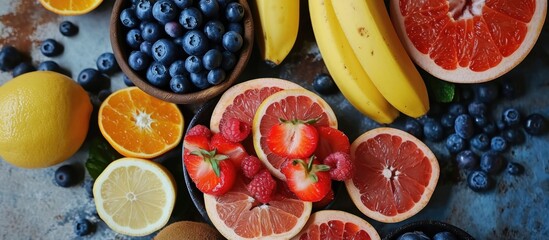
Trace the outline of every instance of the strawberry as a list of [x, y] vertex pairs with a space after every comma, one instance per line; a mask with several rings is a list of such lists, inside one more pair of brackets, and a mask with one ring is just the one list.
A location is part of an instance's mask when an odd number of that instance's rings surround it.
[[326, 165], [322, 165], [311, 156], [307, 161], [301, 159], [289, 160], [284, 163], [281, 170], [285, 176], [289, 189], [300, 199], [304, 201], [316, 202], [322, 200], [331, 189], [331, 180], [329, 172], [330, 167]]
[[232, 162], [228, 160], [228, 156], [216, 153], [216, 150], [209, 151], [205, 149], [200, 149], [185, 153], [184, 162], [186, 170], [198, 189], [204, 193], [219, 196], [224, 194], [232, 188], [236, 178], [236, 170]]
[[201, 150], [201, 149], [205, 150], [209, 150], [210, 148], [209, 138], [203, 135], [186, 135], [184, 139], [183, 145], [184, 149], [184, 155], [186, 156], [190, 154], [191, 152]]
[[266, 142], [269, 149], [274, 153], [280, 156], [292, 159], [299, 158], [306, 158], [312, 155], [317, 147], [319, 137], [317, 129], [312, 125], [316, 120], [316, 119], [304, 121], [300, 120], [291, 120], [291, 121], [280, 119], [279, 122], [270, 129], [267, 135]]
[[239, 170], [243, 159], [248, 155], [245, 149], [242, 144], [232, 142], [228, 140], [219, 133], [217, 133], [212, 136], [210, 144], [211, 150], [215, 149], [218, 153], [222, 154], [227, 155], [229, 159], [233, 162], [233, 165], [238, 167]]
[[334, 192], [331, 188], [330, 190], [324, 197], [324, 198], [317, 202], [314, 202], [313, 204], [313, 208], [316, 209], [320, 209], [325, 208], [331, 203], [332, 203], [335, 197]]
[[317, 157], [322, 161], [330, 154], [335, 152], [339, 152], [350, 153], [350, 142], [347, 136], [342, 132], [337, 129], [330, 127], [326, 127], [322, 126], [317, 128], [319, 135], [319, 142], [314, 154]]

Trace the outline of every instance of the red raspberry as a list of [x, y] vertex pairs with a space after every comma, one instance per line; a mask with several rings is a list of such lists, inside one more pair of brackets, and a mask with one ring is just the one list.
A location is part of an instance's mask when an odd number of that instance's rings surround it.
[[351, 178], [352, 174], [352, 164], [351, 159], [349, 154], [342, 152], [334, 152], [326, 157], [323, 163], [331, 167], [329, 172], [332, 179], [338, 181], [344, 181]]
[[262, 164], [260, 160], [256, 157], [251, 155], [248, 155], [242, 160], [241, 167], [243, 173], [247, 178], [252, 179], [262, 168]]
[[264, 169], [253, 177], [251, 181], [247, 186], [247, 190], [251, 193], [253, 197], [262, 203], [267, 203], [271, 200], [272, 196], [276, 189], [276, 182], [268, 170]]
[[243, 141], [243, 140], [247, 138], [251, 131], [251, 127], [247, 124], [235, 118], [230, 118], [225, 121], [221, 121], [220, 130], [221, 134], [227, 139], [232, 142], [238, 143]]
[[321, 209], [324, 208], [330, 204], [334, 199], [334, 194], [333, 190], [330, 190], [325, 196], [324, 198], [317, 202], [313, 202], [313, 208], [317, 209]]
[[208, 139], [211, 138], [212, 134], [209, 128], [203, 125], [197, 124], [199, 125], [196, 125], [192, 128], [188, 130], [186, 135], [188, 136], [201, 135], [207, 137]]

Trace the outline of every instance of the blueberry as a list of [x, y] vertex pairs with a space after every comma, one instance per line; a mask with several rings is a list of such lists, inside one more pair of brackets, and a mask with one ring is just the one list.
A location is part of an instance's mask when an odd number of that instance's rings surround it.
[[243, 19], [244, 15], [244, 9], [241, 4], [237, 2], [233, 2], [228, 4], [225, 11], [225, 16], [228, 21], [234, 23], [239, 22]]
[[315, 76], [313, 80], [313, 89], [317, 92], [323, 94], [329, 94], [334, 93], [338, 89], [335, 83], [330, 75], [322, 73]]
[[169, 73], [171, 77], [173, 77], [181, 75], [188, 75], [188, 71], [185, 68], [185, 61], [181, 60], [177, 60], [170, 65], [169, 69]]
[[141, 33], [141, 35], [144, 41], [147, 41], [152, 43], [155, 42], [161, 38], [163, 33], [163, 29], [162, 29], [161, 25], [155, 22], [148, 22], [143, 25], [143, 27]]
[[525, 140], [525, 136], [521, 129], [517, 128], [508, 128], [510, 129], [505, 129], [501, 134], [504, 139], [510, 144], [520, 144], [524, 142]]
[[201, 55], [205, 53], [207, 51], [208, 47], [208, 40], [206, 36], [200, 31], [195, 30], [191, 30], [186, 33], [183, 38], [183, 42], [182, 46], [185, 52], [190, 55]]
[[419, 139], [421, 139], [423, 135], [423, 128], [420, 122], [417, 120], [413, 118], [406, 118], [404, 126], [404, 131], [408, 132], [409, 133]]
[[169, 22], [164, 25], [164, 30], [166, 33], [168, 35], [173, 38], [177, 38], [183, 36], [184, 32], [183, 28], [178, 22], [172, 21], [174, 22]]
[[465, 149], [467, 144], [466, 140], [460, 137], [459, 135], [455, 134], [451, 134], [446, 140], [445, 145], [451, 154], [455, 154]]
[[202, 61], [203, 65], [206, 70], [210, 70], [215, 69], [221, 66], [222, 61], [223, 57], [221, 52], [219, 50], [215, 49], [209, 49], [204, 55], [202, 59]]
[[474, 95], [474, 94], [471, 88], [469, 87], [462, 86], [460, 89], [459, 87], [460, 93], [459, 97], [460, 96], [462, 101], [467, 102], [471, 101], [473, 99]]
[[478, 157], [473, 151], [469, 150], [463, 150], [456, 155], [456, 161], [459, 168], [464, 169], [472, 169], [477, 168], [479, 164], [479, 160]]
[[485, 103], [490, 103], [497, 99], [498, 97], [498, 87], [495, 83], [491, 82], [486, 83], [480, 84], [476, 86], [476, 96], [479, 101]]
[[207, 75], [207, 81], [212, 85], [217, 85], [221, 83], [226, 79], [226, 75], [224, 70], [220, 68], [216, 68], [209, 71]]
[[503, 137], [499, 136], [495, 136], [491, 138], [491, 143], [490, 145], [492, 150], [498, 152], [504, 152], [507, 148], [507, 142]]
[[47, 60], [47, 61], [42, 62], [38, 65], [37, 70], [42, 71], [48, 71], [61, 72], [61, 68], [56, 62], [51, 60]]
[[153, 5], [153, 9], [152, 13], [154, 18], [158, 21], [162, 23], [166, 23], [176, 19], [179, 13], [179, 9], [176, 5], [172, 0], [159, 0]]
[[461, 137], [465, 139], [469, 139], [473, 136], [474, 132], [474, 127], [472, 118], [468, 115], [467, 114], [464, 114], [457, 116], [455, 121], [454, 128], [455, 132]]
[[134, 49], [138, 49], [143, 41], [142, 34], [141, 36], [141, 31], [138, 29], [132, 29], [127, 33], [126, 38], [126, 42], [128, 45], [129, 46]]
[[207, 77], [208, 71], [201, 71], [197, 73], [190, 73], [190, 78], [192, 83], [198, 88], [202, 90], [207, 88], [211, 86], [211, 84], [207, 81]]
[[[71, 36], [75, 36], [78, 32], [79, 29], [78, 28], [76, 25], [69, 21], [62, 21], [59, 26], [59, 30], [62, 35], [70, 37]], [[121, 19], [122, 17], [122, 12], [121, 14]], [[131, 11], [132, 13], [134, 12], [132, 11]], [[137, 20], [136, 17], [135, 19]], [[134, 16], [135, 18], [135, 15]]]
[[173, 0], [173, 1], [176, 5], [178, 7], [181, 9], [183, 9], [189, 7], [193, 4], [193, 0]]
[[110, 89], [103, 89], [98, 92], [97, 97], [98, 97], [100, 101], [104, 101], [107, 97], [111, 95], [112, 93]]
[[20, 63], [22, 62], [23, 58], [22, 54], [14, 47], [10, 45], [5, 45], [0, 51], [0, 70], [3, 71], [7, 71], [11, 70]]
[[480, 166], [482, 170], [488, 173], [499, 173], [503, 167], [504, 161], [502, 157], [499, 153], [492, 151], [487, 151], [481, 155], [480, 162]]
[[235, 55], [229, 51], [223, 51], [222, 53], [223, 59], [221, 64], [221, 68], [225, 70], [225, 71], [229, 71], [233, 70], [237, 62], [237, 59]]
[[86, 68], [80, 72], [77, 78], [77, 82], [86, 90], [92, 92], [97, 92], [102, 89], [106, 88], [109, 82], [100, 72], [94, 69], [90, 68]]
[[546, 126], [546, 122], [545, 118], [541, 115], [536, 113], [534, 113], [527, 116], [524, 126], [525, 131], [530, 134], [533, 135], [540, 135], [544, 133], [545, 131]]
[[442, 125], [437, 121], [428, 121], [424, 124], [423, 129], [423, 134], [425, 139], [430, 141], [437, 142], [443, 139], [444, 135], [444, 130]]
[[197, 73], [203, 70], [202, 58], [192, 55], [190, 56], [188, 56], [185, 61], [185, 69], [190, 73]]
[[64, 47], [60, 43], [53, 39], [47, 39], [41, 43], [40, 50], [43, 55], [48, 57], [52, 57], [59, 56], [62, 52], [63, 54]]
[[446, 128], [453, 128], [455, 123], [456, 116], [452, 114], [448, 113], [443, 115], [442, 114], [440, 121], [442, 126]]
[[147, 55], [147, 56], [152, 57], [152, 43], [147, 41], [143, 41], [140, 45], [139, 50]]
[[482, 128], [482, 132], [488, 135], [488, 136], [492, 136], [496, 134], [498, 130], [498, 129], [495, 123], [490, 121], [488, 121], [488, 123]]
[[244, 29], [242, 24], [240, 23], [229, 23], [226, 28], [227, 31], [233, 31], [240, 34], [242, 36], [244, 33]]
[[81, 179], [80, 173], [79, 175], [77, 171], [72, 165], [63, 165], [56, 170], [54, 176], [55, 174], [55, 181], [58, 186], [64, 187], [68, 187], [73, 186], [78, 183]]
[[93, 232], [94, 228], [93, 224], [89, 221], [85, 219], [78, 219], [76, 223], [75, 222], [75, 226], [74, 230], [76, 235], [80, 236], [84, 236], [89, 234]]
[[499, 131], [502, 131], [506, 129], [507, 127], [507, 126], [503, 119], [498, 119], [496, 122], [496, 126]]
[[521, 175], [524, 170], [524, 168], [520, 164], [512, 162], [509, 162], [507, 165], [507, 172], [512, 175]]
[[12, 73], [12, 77], [14, 77], [14, 78], [25, 73], [31, 72], [36, 70], [36, 68], [31, 64], [27, 62], [22, 62], [16, 66], [13, 70]]
[[481, 128], [487, 125], [489, 121], [486, 115], [478, 115], [473, 117], [474, 124], [480, 128]]
[[140, 71], [144, 70], [148, 68], [150, 63], [150, 58], [144, 53], [140, 51], [132, 51], [130, 55], [128, 60], [128, 64], [132, 69], [136, 71]]
[[204, 32], [207, 38], [214, 42], [221, 42], [222, 40], [224, 32], [225, 34], [225, 29], [224, 24], [217, 20], [210, 20], [205, 24], [204, 28]]
[[501, 84], [501, 93], [504, 98], [507, 99], [511, 100], [517, 97], [518, 95], [517, 87], [515, 86], [514, 82], [507, 80], [508, 81], [503, 81]]
[[185, 29], [192, 30], [196, 29], [202, 25], [203, 21], [203, 16], [201, 12], [197, 8], [193, 7], [188, 7], [190, 8], [185, 8], [181, 13], [179, 17], [179, 22]]
[[233, 31], [227, 31], [223, 36], [222, 40], [222, 44], [225, 49], [234, 53], [240, 50], [243, 44], [243, 40], [242, 36], [238, 33]]
[[100, 71], [107, 74], [112, 74], [118, 72], [120, 69], [118, 64], [113, 53], [107, 52], [102, 54], [101, 54], [98, 58], [96, 62], [97, 68]]
[[466, 110], [465, 106], [459, 103], [451, 103], [448, 108], [448, 112], [453, 115], [458, 116], [462, 114], [465, 114], [467, 110]]
[[441, 232], [437, 233], [433, 236], [432, 240], [458, 240], [458, 238], [453, 234], [449, 232], [445, 231], [446, 232]]
[[468, 111], [471, 116], [478, 116], [483, 115], [487, 113], [487, 108], [485, 103], [474, 101], [476, 102], [471, 102], [468, 106]]
[[220, 7], [220, 9], [222, 9], [226, 8], [226, 6], [230, 3], [236, 1], [234, 0], [217, 0]]
[[506, 126], [511, 127], [519, 125], [521, 120], [521, 115], [518, 110], [513, 108], [509, 108], [504, 111], [502, 115], [502, 119], [506, 125]]
[[139, 0], [139, 1], [136, 6], [136, 10], [135, 8], [137, 18], [138, 18], [143, 21], [146, 21], [153, 20], [153, 12], [152, 14], [153, 8], [153, 2], [150, 1], [152, 0]]
[[157, 87], [163, 88], [168, 86], [169, 84], [170, 78], [168, 70], [165, 66], [158, 62], [153, 62], [149, 67], [146, 73], [146, 77], [149, 82], [153, 85]]
[[431, 239], [422, 232], [418, 231], [413, 231], [415, 232], [409, 232], [405, 233], [398, 238], [397, 240], [429, 240]]
[[192, 91], [194, 86], [186, 76], [182, 75], [178, 75], [171, 78], [170, 83], [170, 89], [175, 93], [187, 93]]
[[476, 192], [484, 192], [488, 190], [492, 187], [492, 179], [485, 172], [476, 170], [478, 171], [472, 171], [468, 174], [467, 181], [469, 188]]
[[137, 17], [135, 10], [131, 8], [127, 8], [123, 10], [122, 10], [120, 14], [120, 21], [122, 24], [124, 26], [128, 28], [134, 28], [138, 26], [140, 21]]
[[166, 66], [168, 66], [172, 63], [177, 59], [178, 53], [176, 44], [169, 40], [165, 39], [160, 39], [153, 44], [152, 49], [152, 53], [153, 57], [156, 61], [161, 63]]
[[217, 18], [219, 14], [219, 5], [217, 1], [215, 0], [199, 0], [198, 5], [199, 9], [204, 13], [204, 15], [210, 18]]
[[131, 80], [127, 75], [123, 75], [123, 81], [125, 85], [129, 87], [134, 86], [134, 84]]
[[489, 149], [490, 143], [490, 139], [488, 135], [484, 133], [481, 133], [476, 135], [471, 139], [470, 143], [471, 147], [477, 150], [481, 150], [480, 151]]

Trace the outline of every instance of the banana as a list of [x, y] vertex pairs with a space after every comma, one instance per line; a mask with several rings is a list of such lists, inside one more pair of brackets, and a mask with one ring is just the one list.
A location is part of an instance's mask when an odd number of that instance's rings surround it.
[[390, 105], [373, 84], [369, 77], [363, 69], [343, 33], [343, 31], [339, 25], [332, 7], [330, 0], [309, 0], [309, 9], [313, 30], [317, 44], [322, 55], [326, 66], [341, 92], [354, 107], [362, 113], [377, 122], [382, 123], [391, 123], [398, 116], [398, 112], [394, 107]]
[[261, 56], [264, 60], [273, 65], [278, 65], [286, 58], [293, 46], [297, 38], [299, 26], [299, 0], [253, 0], [251, 5], [256, 28], [255, 33], [256, 43], [259, 48]]
[[380, 0], [331, 0], [337, 19], [359, 62], [381, 94], [399, 111], [411, 117], [418, 117], [424, 115], [429, 109], [429, 101], [426, 86], [419, 73], [401, 43], [394, 29], [385, 6], [384, 1]]

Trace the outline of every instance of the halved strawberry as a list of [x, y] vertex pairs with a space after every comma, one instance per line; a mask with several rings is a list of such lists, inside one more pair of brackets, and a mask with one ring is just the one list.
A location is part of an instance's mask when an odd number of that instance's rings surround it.
[[203, 149], [204, 150], [208, 150], [210, 149], [210, 145], [209, 140], [206, 136], [202, 135], [186, 135], [184, 139], [183, 145], [184, 149], [184, 154], [185, 156], [191, 153], [191, 152]]
[[329, 173], [330, 166], [325, 165], [321, 165], [318, 161], [314, 160], [314, 156], [306, 160], [298, 159], [285, 161], [281, 170], [285, 176], [288, 187], [298, 198], [304, 201], [316, 202], [322, 200], [331, 190], [331, 179]]
[[280, 122], [272, 127], [267, 134], [266, 143], [269, 149], [274, 153], [280, 156], [292, 159], [297, 158], [307, 158], [311, 156], [317, 147], [319, 135], [317, 130], [312, 124], [317, 120], [309, 120], [305, 121], [299, 120], [289, 120], [280, 119]]
[[232, 162], [234, 166], [238, 166], [239, 170], [241, 165], [243, 158], [249, 155], [248, 154], [242, 144], [232, 142], [228, 140], [220, 133], [215, 133], [212, 137], [210, 141], [210, 146], [212, 150], [216, 149], [218, 153], [222, 154], [227, 155]]
[[215, 150], [211, 151], [201, 149], [190, 152], [184, 156], [184, 162], [186, 170], [198, 189], [204, 193], [219, 196], [224, 194], [232, 188], [236, 178], [236, 170], [233, 164], [226, 155], [218, 154]]
[[342, 132], [337, 129], [330, 127], [326, 127], [322, 126], [317, 128], [319, 136], [319, 140], [318, 145], [314, 153], [315, 156], [322, 161], [329, 155], [335, 152], [339, 152], [350, 153], [350, 142], [347, 136]]

